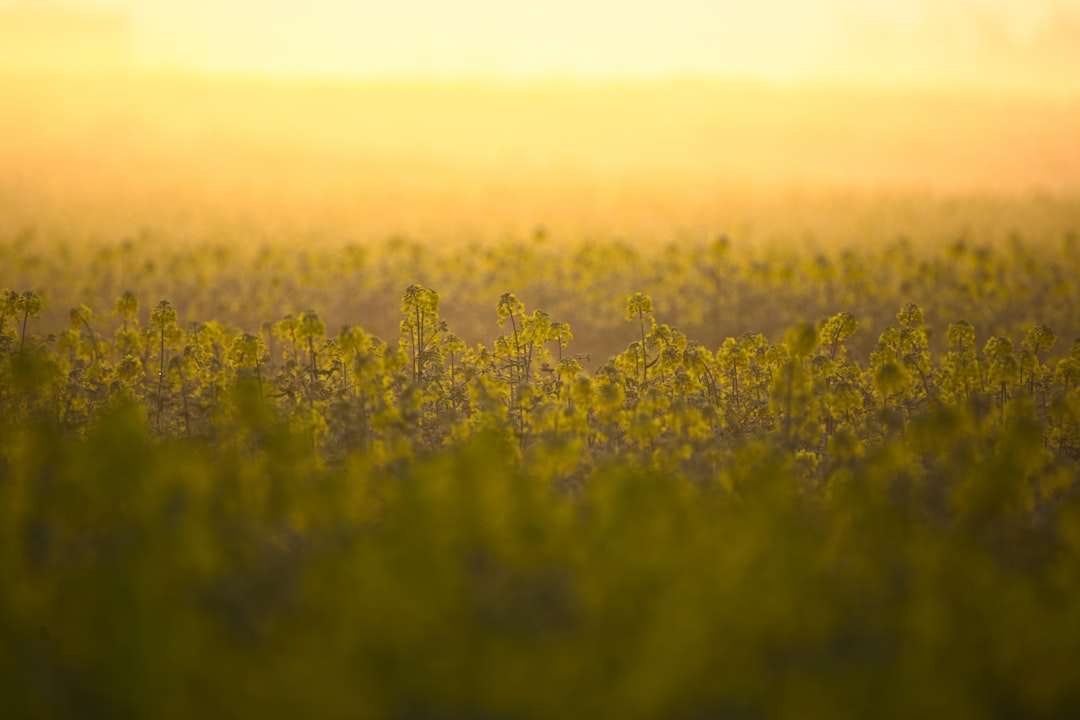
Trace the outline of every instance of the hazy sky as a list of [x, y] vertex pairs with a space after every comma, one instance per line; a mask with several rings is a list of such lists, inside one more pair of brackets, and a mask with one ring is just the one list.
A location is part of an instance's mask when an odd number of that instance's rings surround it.
[[[823, 77], [872, 82], [993, 86], [1072, 93], [1080, 87], [1080, 0], [488, 0], [66, 0], [72, 3], [125, 10], [129, 15], [136, 55], [143, 64], [219, 71], [285, 75], [491, 77], [652, 77], [676, 74], [718, 74], [792, 80]], [[62, 4], [62, 0], [5, 0], [26, 2]]]

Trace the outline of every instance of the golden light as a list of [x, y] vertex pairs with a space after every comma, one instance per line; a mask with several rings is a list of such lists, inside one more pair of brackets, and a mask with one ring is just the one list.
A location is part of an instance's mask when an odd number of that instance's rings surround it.
[[[86, 62], [90, 54], [126, 55], [139, 67], [282, 76], [478, 79], [633, 79], [700, 75], [798, 81], [843, 81], [874, 84], [943, 85], [1069, 94], [1080, 89], [1075, 69], [1080, 61], [1080, 7], [1065, 1], [965, 0], [944, 4], [921, 0], [879, 0], [870, 4], [853, 0], [736, 2], [732, 0], [675, 0], [629, 3], [612, 0], [527, 2], [523, 0], [400, 0], [394, 3], [339, 0], [236, 0], [232, 2], [139, 0], [8, 0], [0, 5], [4, 55], [43, 56], [53, 44], [74, 65]], [[78, 23], [86, 30], [82, 40], [73, 41]], [[91, 48], [94, 35], [104, 47]], [[126, 37], [116, 32], [122, 22]]]
[[374, 233], [480, 228], [486, 235], [548, 222], [578, 231], [712, 226], [725, 211], [718, 199], [760, 190], [794, 192], [840, 189], [987, 192], [1073, 189], [1080, 181], [1080, 9], [1071, 3], [1006, 0], [953, 2], [829, 0], [825, 2], [668, 0], [662, 3], [491, 0], [370, 2], [266, 0], [159, 2], [149, 0], [17, 1], [0, 6], [0, 131], [17, 141], [0, 146], [8, 219], [35, 216], [25, 199], [126, 208], [117, 225], [159, 206], [196, 218], [206, 210], [278, 223], [314, 217]]

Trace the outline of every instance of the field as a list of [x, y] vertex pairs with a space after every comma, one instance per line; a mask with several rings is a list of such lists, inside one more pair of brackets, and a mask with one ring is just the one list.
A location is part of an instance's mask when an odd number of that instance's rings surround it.
[[289, 85], [182, 78], [29, 82], [6, 78], [4, 132], [23, 141], [0, 148], [0, 694], [13, 717], [672, 718], [1073, 718], [1080, 710], [1073, 660], [1080, 649], [1080, 164], [1076, 103], [708, 85], [512, 88]]

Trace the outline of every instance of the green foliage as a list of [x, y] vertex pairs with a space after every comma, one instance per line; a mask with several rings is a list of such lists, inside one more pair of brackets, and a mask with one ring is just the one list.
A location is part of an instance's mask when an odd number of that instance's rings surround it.
[[629, 718], [743, 712], [762, 717], [912, 717], [947, 705], [956, 715], [991, 716], [1005, 706], [1028, 717], [1067, 717], [1080, 707], [1068, 659], [1075, 648], [1075, 604], [1061, 601], [1078, 590], [1075, 492], [1035, 493], [1033, 483], [1059, 475], [1059, 461], [1043, 452], [1034, 418], [981, 438], [963, 409], [913, 421], [911, 442], [819, 463], [807, 480], [803, 456], [761, 439], [724, 452], [708, 482], [624, 462], [597, 465], [570, 496], [547, 483], [563, 466], [555, 444], [525, 465], [502, 436], [484, 434], [411, 464], [375, 468], [361, 456], [331, 469], [312, 462], [306, 435], [275, 419], [251, 382], [236, 386], [235, 438], [212, 447], [157, 440], [140, 407], [121, 403], [103, 413], [83, 440], [38, 422], [4, 444], [9, 477], [0, 487], [4, 649], [0, 654], [6, 708], [21, 717], [293, 715], [298, 712], [369, 717], [452, 712], [470, 716], [563, 717], [612, 709]]
[[439, 295], [435, 291], [427, 289], [419, 285], [410, 285], [403, 294], [401, 311], [404, 317], [400, 325], [402, 340], [410, 355], [413, 382], [420, 387], [425, 383], [425, 366], [437, 347], [440, 334], [446, 330], [446, 324], [439, 319], [438, 313]]
[[1080, 340], [1062, 358], [1050, 327], [1036, 323], [1017, 341], [995, 329], [979, 351], [973, 322], [949, 324], [941, 350], [921, 306], [905, 304], [868, 353], [859, 350], [865, 322], [847, 310], [792, 324], [781, 336], [749, 331], [708, 345], [671, 323], [661, 297], [629, 295], [621, 324], [618, 298], [605, 308], [625, 347], [592, 370], [569, 325], [505, 292], [496, 301], [491, 344], [470, 344], [440, 314], [440, 294], [414, 283], [403, 294], [396, 343], [350, 324], [333, 333], [320, 313], [310, 309], [244, 330], [215, 319], [190, 319], [164, 300], [141, 317], [135, 293], [121, 294], [110, 317], [79, 301], [63, 317], [63, 329], [38, 336], [50, 311], [42, 292], [0, 294], [0, 583], [0, 694], [17, 717], [215, 716], [714, 717], [1070, 717], [1080, 712], [1070, 661], [1080, 641], [1078, 610], [1067, 599], [1080, 592]]

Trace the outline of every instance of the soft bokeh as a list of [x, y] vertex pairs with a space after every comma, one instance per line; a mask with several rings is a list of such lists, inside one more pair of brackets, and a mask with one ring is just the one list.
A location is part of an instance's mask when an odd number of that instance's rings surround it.
[[[789, 0], [754, 2], [678, 0], [640, 2], [553, 0], [540, 4], [518, 0], [351, 2], [344, 0], [256, 0], [167, 2], [159, 0], [8, 0], [7, 25], [22, 16], [21, 37], [34, 17], [46, 44], [51, 30], [39, 19], [63, 15], [69, 27], [81, 11], [83, 24], [102, 32], [102, 22], [123, 26], [107, 50], [126, 44], [129, 60], [140, 66], [279, 76], [494, 78], [637, 78], [692, 74], [792, 80], [852, 80], [864, 83], [972, 87], [1070, 94], [1079, 88], [1074, 69], [1080, 61], [1080, 8], [1064, 0], [961, 0], [945, 4], [921, 0], [827, 0], [811, 3]], [[86, 62], [86, 48], [61, 43], [75, 65]]]
[[175, 233], [204, 237], [234, 227], [233, 241], [303, 231], [362, 240], [395, 234], [476, 240], [526, 234], [542, 224], [561, 236], [672, 237], [675, 232], [707, 237], [742, 221], [767, 222], [777, 198], [855, 192], [991, 193], [1072, 192], [1080, 181], [1080, 96], [1077, 92], [1080, 14], [1070, 3], [880, 3], [709, 2], [546, 4], [476, 0], [458, 3], [230, 2], [71, 1], [0, 4], [0, 132], [10, 141], [0, 144], [0, 229], [9, 234], [79, 216], [82, 239], [114, 239], [163, 222]]

